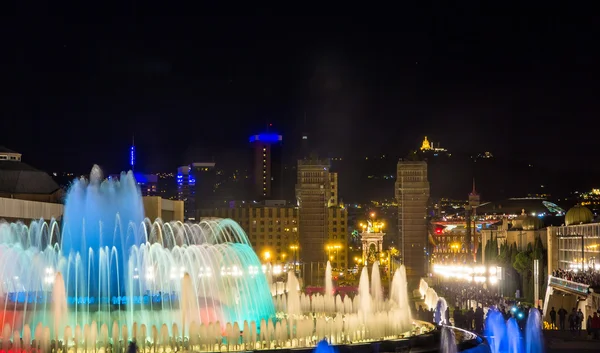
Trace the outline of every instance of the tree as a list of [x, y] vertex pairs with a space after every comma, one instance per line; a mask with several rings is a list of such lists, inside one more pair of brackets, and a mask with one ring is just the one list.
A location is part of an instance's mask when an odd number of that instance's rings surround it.
[[536, 237], [532, 251], [532, 258], [535, 260], [544, 260], [545, 256], [545, 250], [542, 243], [540, 236]]
[[497, 237], [495, 238], [494, 239], [493, 234], [491, 239], [487, 241], [485, 249], [485, 253], [486, 263], [495, 264], [496, 264], [498, 256], [498, 242]]
[[476, 256], [476, 262], [478, 263], [482, 263], [482, 244], [481, 241], [478, 245]]
[[515, 259], [513, 263], [513, 267], [519, 274], [523, 276], [527, 275], [531, 273], [533, 267], [533, 263], [531, 253], [527, 252], [528, 251], [524, 251], [518, 253], [515, 257]]
[[508, 246], [505, 241], [500, 247], [500, 251], [498, 255], [498, 264], [503, 266], [505, 267], [509, 264], [510, 258], [510, 251], [509, 246]]

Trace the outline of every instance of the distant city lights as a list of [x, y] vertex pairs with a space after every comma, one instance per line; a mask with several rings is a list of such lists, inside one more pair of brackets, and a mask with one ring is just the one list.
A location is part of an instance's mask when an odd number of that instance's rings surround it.
[[468, 281], [471, 282], [481, 283], [488, 282], [495, 285], [498, 281], [499, 272], [497, 267], [473, 266], [438, 265], [433, 265], [433, 273], [442, 277]]

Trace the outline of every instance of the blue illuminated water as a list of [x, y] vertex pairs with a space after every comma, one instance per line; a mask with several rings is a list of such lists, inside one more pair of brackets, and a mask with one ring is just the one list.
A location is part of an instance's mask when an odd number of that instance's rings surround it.
[[[52, 328], [52, 335], [60, 336], [71, 327], [95, 324], [110, 327], [115, 324], [131, 327], [135, 324], [159, 329], [165, 325], [167, 332], [172, 332], [174, 322], [184, 326], [251, 322], [274, 319], [275, 311], [269, 288], [259, 260], [243, 231], [235, 221], [216, 219], [189, 225], [179, 222], [164, 223], [159, 219], [153, 222], [144, 218], [143, 203], [139, 188], [132, 173], [123, 173], [119, 180], [103, 180], [99, 167], [94, 167], [89, 181], [83, 179], [75, 181], [67, 194], [62, 231], [57, 221], [34, 221], [28, 226], [21, 223], [0, 223], [0, 278], [5, 279], [0, 291], [0, 327], [8, 325], [18, 331], [35, 327], [39, 323]], [[63, 327], [53, 327], [51, 306], [58, 301], [68, 306]], [[54, 281], [61, 273], [60, 285]]]
[[434, 323], [437, 325], [446, 325], [450, 324], [446, 321], [446, 311], [448, 306], [446, 301], [445, 298], [439, 298], [434, 312]]
[[540, 311], [536, 308], [530, 308], [528, 316], [525, 335], [526, 349], [525, 348], [526, 353], [544, 353], [544, 342], [542, 330], [542, 320]]
[[515, 318], [511, 318], [506, 323], [507, 327], [506, 331], [507, 337], [507, 353], [523, 353], [523, 345], [521, 332], [517, 322]]
[[[542, 332], [542, 324], [540, 311], [531, 307], [523, 333], [520, 329], [516, 318], [512, 317], [506, 322], [503, 315], [504, 314], [492, 307], [488, 312], [485, 325], [486, 327], [484, 335], [486, 336], [490, 345], [490, 349], [492, 353], [542, 353], [545, 351], [544, 346], [544, 340]], [[517, 314], [518, 318], [522, 316]]]
[[97, 302], [110, 302], [113, 297], [119, 298], [125, 295], [126, 265], [131, 247], [147, 242], [138, 229], [144, 219], [144, 209], [140, 190], [131, 172], [121, 174], [120, 180], [103, 180], [102, 173], [98, 166], [93, 167], [89, 181], [83, 178], [75, 181], [69, 190], [66, 199], [61, 244], [62, 253], [72, 270], [64, 274], [67, 286], [66, 290], [68, 297], [93, 298]]
[[491, 352], [494, 353], [506, 352], [508, 347], [507, 333], [507, 328], [503, 313], [502, 313], [494, 308], [490, 308], [487, 314], [487, 317], [485, 325], [485, 330], [484, 334], [488, 339], [490, 346]]
[[324, 340], [319, 341], [317, 345], [313, 351], [313, 353], [336, 353], [336, 350], [328, 343], [327, 339], [322, 339]]

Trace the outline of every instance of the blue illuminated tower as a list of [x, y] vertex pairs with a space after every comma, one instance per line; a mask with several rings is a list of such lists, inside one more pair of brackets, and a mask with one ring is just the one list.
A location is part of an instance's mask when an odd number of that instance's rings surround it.
[[272, 167], [272, 152], [274, 146], [281, 144], [282, 140], [282, 135], [270, 132], [250, 136], [249, 141], [253, 148], [253, 177], [255, 195], [262, 198], [270, 198], [272, 195], [272, 182], [273, 178]]
[[131, 170], [134, 171], [136, 155], [135, 157], [135, 141], [133, 136], [132, 138], [132, 145], [130, 148], [130, 162]]

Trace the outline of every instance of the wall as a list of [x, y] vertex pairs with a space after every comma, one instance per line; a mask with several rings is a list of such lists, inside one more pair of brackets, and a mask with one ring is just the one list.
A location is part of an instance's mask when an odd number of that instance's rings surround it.
[[163, 199], [158, 196], [147, 196], [142, 198], [146, 217], [153, 221], [158, 218], [161, 218], [164, 222], [177, 221], [184, 221], [184, 201], [180, 201]]
[[61, 218], [64, 212], [64, 208], [63, 204], [23, 200], [8, 198], [0, 198], [0, 219], [3, 219], [11, 221], [15, 221], [20, 220], [26, 223], [32, 220], [36, 220], [42, 218], [48, 220], [53, 218], [57, 219]]

